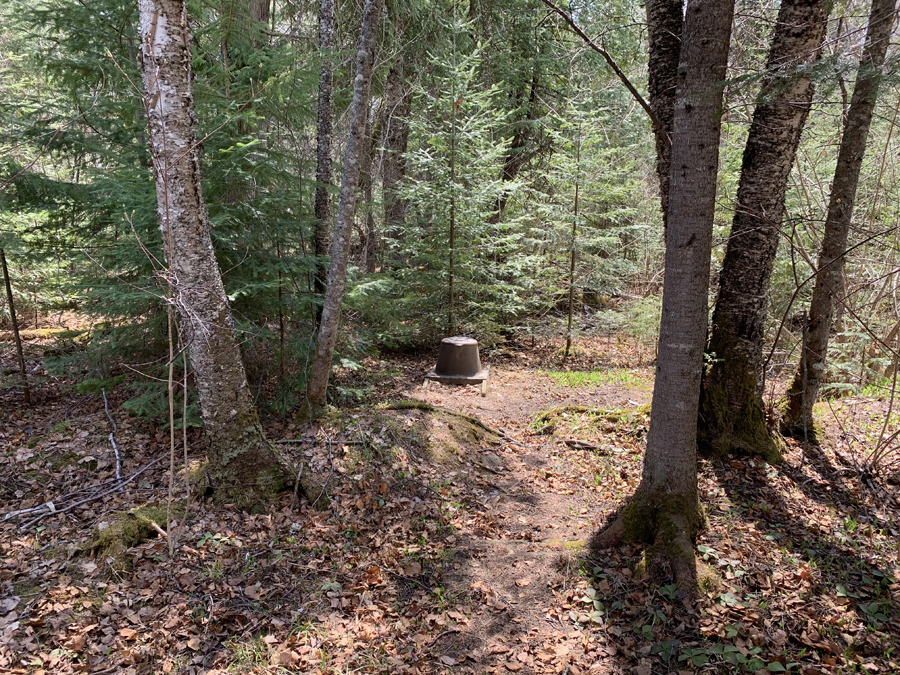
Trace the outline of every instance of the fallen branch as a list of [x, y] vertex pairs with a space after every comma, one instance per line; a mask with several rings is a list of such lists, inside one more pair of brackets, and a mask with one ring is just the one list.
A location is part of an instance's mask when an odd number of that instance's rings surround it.
[[[307, 443], [315, 443], [320, 440], [317, 438], [301, 438], [297, 439], [286, 439], [274, 441], [278, 444]], [[326, 439], [324, 442], [328, 444], [341, 445], [365, 445], [368, 441], [350, 440], [334, 440]]]
[[[49, 515], [66, 513], [80, 506], [110, 494], [120, 489], [141, 475], [153, 466], [169, 456], [167, 454], [157, 458], [123, 481], [118, 482], [116, 486], [107, 490], [98, 492], [91, 496], [60, 509], [55, 509], [39, 515], [26, 523], [19, 528], [26, 529]], [[47, 502], [44, 506], [52, 506], [53, 502]]]

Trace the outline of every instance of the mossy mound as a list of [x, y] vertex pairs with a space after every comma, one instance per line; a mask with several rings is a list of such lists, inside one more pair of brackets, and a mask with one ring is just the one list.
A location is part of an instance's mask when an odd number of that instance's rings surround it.
[[597, 434], [619, 432], [644, 433], [649, 425], [650, 403], [631, 409], [602, 409], [577, 405], [558, 406], [539, 413], [532, 422], [532, 428], [542, 434], [551, 435], [561, 428], [569, 432], [577, 429]]
[[[84, 552], [94, 556], [111, 556], [118, 561], [126, 556], [126, 552], [131, 548], [158, 536], [154, 524], [165, 531], [167, 523], [167, 508], [163, 505], [147, 504], [126, 513], [104, 529], [95, 531], [93, 538], [84, 546]], [[121, 560], [125, 564], [120, 566], [127, 566], [127, 560]]]
[[[413, 438], [416, 439], [417, 450], [430, 462], [456, 468], [474, 460], [469, 453], [500, 445], [502, 441], [500, 433], [476, 418], [455, 411], [414, 400], [406, 400], [385, 405], [386, 410], [407, 412], [406, 418], [412, 420]], [[480, 458], [474, 463], [481, 463]]]

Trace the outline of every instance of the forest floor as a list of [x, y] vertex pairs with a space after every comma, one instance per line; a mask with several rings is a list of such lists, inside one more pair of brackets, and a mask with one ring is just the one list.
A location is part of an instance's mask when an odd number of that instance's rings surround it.
[[[558, 673], [893, 673], [900, 672], [900, 586], [898, 582], [898, 486], [857, 470], [888, 403], [876, 395], [833, 403], [822, 447], [794, 443], [779, 467], [748, 459], [701, 464], [700, 490], [710, 523], [697, 542], [700, 561], [712, 571], [699, 599], [682, 598], [673, 585], [636, 575], [642, 552], [635, 546], [612, 550], [600, 559], [586, 560], [583, 543], [639, 483], [653, 373], [630, 344], [602, 338], [580, 340], [576, 355], [562, 365], [558, 342], [483, 351], [482, 359], [492, 367], [490, 392], [483, 398], [476, 387], [422, 386], [435, 356], [387, 356], [338, 375], [337, 385], [362, 397], [360, 404], [338, 406], [314, 429], [292, 421], [271, 421], [267, 431], [291, 463], [319, 484], [329, 503], [317, 509], [286, 494], [262, 514], [244, 514], [227, 505], [187, 497], [179, 462], [168, 525], [168, 431], [129, 417], [114, 390], [107, 409], [99, 394], [78, 394], [68, 382], [45, 376], [32, 393], [37, 401], [27, 409], [14, 389], [0, 389], [0, 671], [15, 673]], [[0, 344], [0, 370], [14, 367], [11, 343]], [[192, 434], [191, 464], [203, 459], [198, 438]], [[42, 342], [28, 345], [30, 364], [38, 364]]]

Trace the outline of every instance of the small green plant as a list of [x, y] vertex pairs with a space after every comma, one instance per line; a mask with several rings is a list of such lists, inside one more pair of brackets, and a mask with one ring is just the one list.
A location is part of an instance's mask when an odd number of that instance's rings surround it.
[[868, 604], [860, 603], [857, 607], [864, 616], [868, 623], [876, 627], [882, 623], [888, 622], [888, 618], [879, 602], [873, 602]]
[[222, 578], [224, 573], [224, 567], [220, 561], [216, 560], [206, 567], [204, 574], [208, 579], [218, 580]]
[[63, 433], [69, 429], [69, 425], [67, 419], [59, 422], [52, 426], [51, 431], [53, 433]]
[[235, 544], [237, 541], [236, 537], [231, 537], [207, 532], [201, 536], [197, 543], [198, 548], [202, 547], [209, 543], [210, 543], [215, 547], [231, 545]]
[[660, 587], [657, 591], [661, 596], [670, 600], [674, 600], [676, 596], [677, 588], [677, 584], [671, 584]]

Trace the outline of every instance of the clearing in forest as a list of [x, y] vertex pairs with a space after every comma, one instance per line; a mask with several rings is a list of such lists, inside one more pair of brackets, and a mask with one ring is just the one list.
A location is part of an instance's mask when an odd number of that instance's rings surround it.
[[[76, 393], [67, 383], [47, 379], [37, 387], [37, 403], [25, 410], [11, 390], [2, 391], [0, 557], [0, 670], [23, 673], [610, 673], [897, 673], [900, 615], [897, 580], [898, 488], [854, 471], [856, 441], [886, 407], [874, 397], [854, 404], [869, 411], [829, 425], [825, 447], [790, 445], [786, 462], [778, 467], [747, 459], [701, 465], [701, 493], [710, 524], [697, 543], [704, 566], [702, 598], [681, 598], [674, 586], [641, 576], [640, 550], [625, 547], [588, 561], [583, 543], [639, 483], [653, 373], [626, 345], [583, 339], [577, 356], [562, 366], [556, 343], [482, 351], [493, 372], [490, 394], [482, 398], [476, 387], [421, 386], [435, 355], [393, 357], [338, 376], [336, 386], [362, 394], [365, 404], [339, 406], [315, 428], [274, 420], [266, 431], [318, 490], [317, 509], [286, 494], [264, 513], [250, 514], [194, 498], [186, 502], [179, 472], [174, 495], [174, 520], [167, 528], [168, 431], [131, 419], [111, 391], [108, 415], [100, 395]], [[191, 435], [191, 462], [202, 459], [200, 438]], [[108, 439], [115, 420], [118, 461]], [[170, 558], [168, 538], [178, 538]]]

